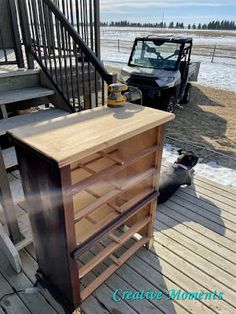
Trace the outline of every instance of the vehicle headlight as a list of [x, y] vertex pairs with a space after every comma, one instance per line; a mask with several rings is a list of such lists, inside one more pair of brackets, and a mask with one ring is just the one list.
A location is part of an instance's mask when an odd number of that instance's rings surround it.
[[172, 86], [174, 83], [175, 77], [169, 76], [171, 77], [165, 77], [157, 79], [156, 82], [159, 86], [160, 87], [174, 87]]
[[175, 77], [171, 76], [167, 78], [168, 83], [169, 82], [173, 82], [175, 79]]

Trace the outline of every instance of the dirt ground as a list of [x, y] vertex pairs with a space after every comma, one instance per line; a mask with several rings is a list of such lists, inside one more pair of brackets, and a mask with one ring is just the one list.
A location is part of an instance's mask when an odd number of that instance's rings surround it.
[[[166, 134], [166, 142], [173, 144], [177, 147], [193, 149], [204, 161], [216, 161], [222, 165], [229, 166], [236, 169], [236, 93], [228, 91], [205, 87], [198, 84], [194, 84], [192, 90], [191, 99], [190, 103], [183, 105], [178, 105], [175, 113], [176, 115], [176, 119], [170, 122], [167, 127]], [[108, 70], [114, 73], [120, 72], [118, 68], [109, 67]]]

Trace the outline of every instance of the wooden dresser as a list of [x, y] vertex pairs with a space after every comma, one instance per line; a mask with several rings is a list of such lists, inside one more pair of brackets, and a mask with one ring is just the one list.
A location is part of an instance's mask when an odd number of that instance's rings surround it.
[[[85, 299], [143, 245], [151, 248], [153, 236], [153, 229], [158, 191], [158, 180], [162, 155], [164, 134], [164, 124], [174, 118], [174, 114], [126, 103], [124, 108], [98, 108], [12, 130], [8, 132], [15, 144], [24, 190], [30, 209], [29, 213], [39, 268], [37, 275], [53, 293], [72, 310], [79, 306]], [[130, 245], [126, 245], [135, 234], [135, 241]], [[102, 271], [96, 272], [97, 267], [102, 264]], [[90, 251], [96, 253], [85, 256]]]

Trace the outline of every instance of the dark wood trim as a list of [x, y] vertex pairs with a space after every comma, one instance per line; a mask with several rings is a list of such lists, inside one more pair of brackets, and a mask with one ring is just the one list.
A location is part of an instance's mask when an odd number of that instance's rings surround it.
[[137, 203], [124, 213], [118, 216], [118, 218], [113, 222], [105, 228], [101, 230], [92, 236], [92, 238], [89, 238], [80, 245], [75, 248], [72, 252], [71, 254], [75, 259], [88, 250], [95, 244], [103, 237], [108, 233], [109, 233], [118, 227], [140, 209], [146, 205], [153, 200], [157, 199], [157, 198], [159, 194], [157, 191], [153, 191], [152, 193]]
[[64, 207], [64, 214], [65, 220], [66, 234], [68, 250], [68, 259], [70, 266], [70, 272], [71, 282], [73, 297], [73, 304], [79, 306], [80, 302], [81, 302], [80, 297], [80, 286], [78, 278], [78, 269], [76, 261], [71, 257], [70, 253], [76, 245], [76, 237], [74, 223], [74, 216], [73, 197], [66, 192], [71, 185], [71, 173], [70, 166], [66, 166], [60, 169], [62, 189], [62, 196]]
[[29, 215], [38, 263], [40, 267], [39, 271], [43, 277], [49, 278], [51, 285], [57, 287], [57, 290], [63, 295], [66, 302], [70, 303], [74, 306], [78, 306], [74, 299], [71, 282], [69, 249], [67, 241], [67, 236], [65, 220], [65, 213], [66, 209], [63, 204], [62, 185], [60, 171], [56, 163], [53, 164], [51, 161], [41, 157], [30, 150], [16, 145], [16, 151], [26, 199], [29, 205]]

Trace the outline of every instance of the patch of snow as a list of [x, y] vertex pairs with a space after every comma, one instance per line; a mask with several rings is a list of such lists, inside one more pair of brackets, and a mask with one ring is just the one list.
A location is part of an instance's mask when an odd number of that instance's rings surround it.
[[[194, 167], [195, 173], [195, 174], [221, 184], [222, 185], [232, 188], [236, 188], [236, 170], [224, 167], [223, 167], [215, 162], [213, 161], [209, 161], [211, 162], [205, 163], [200, 162]], [[179, 148], [176, 148], [169, 144], [165, 144], [164, 146], [163, 155], [163, 160], [164, 160], [170, 163], [174, 163], [176, 160], [178, 156], [177, 149]]]
[[[114, 27], [103, 27], [101, 30], [101, 53], [104, 63], [120, 67], [124, 67], [127, 63], [130, 55], [132, 45], [135, 37], [141, 36], [146, 36], [151, 34], [156, 35], [163, 35], [167, 36], [172, 34], [180, 36], [189, 36], [193, 37], [193, 42], [199, 45], [218, 45], [228, 47], [236, 50], [236, 39], [235, 32], [225, 32], [220, 31], [220, 36], [217, 31], [213, 32], [211, 30], [211, 36], [209, 36], [209, 32], [199, 32], [197, 30], [193, 33], [187, 30], [173, 30], [173, 33], [170, 32], [163, 34], [163, 30], [161, 30], [150, 28], [136, 28]], [[228, 90], [236, 92], [236, 77], [235, 73], [236, 69], [236, 59], [230, 58], [216, 57], [213, 63], [211, 63], [211, 57], [195, 55], [192, 55], [192, 61], [200, 61], [201, 63], [198, 80], [199, 84], [204, 86]], [[118, 39], [121, 39], [121, 47], [120, 52], [118, 52]], [[122, 40], [125, 45], [124, 49], [122, 46]]]

